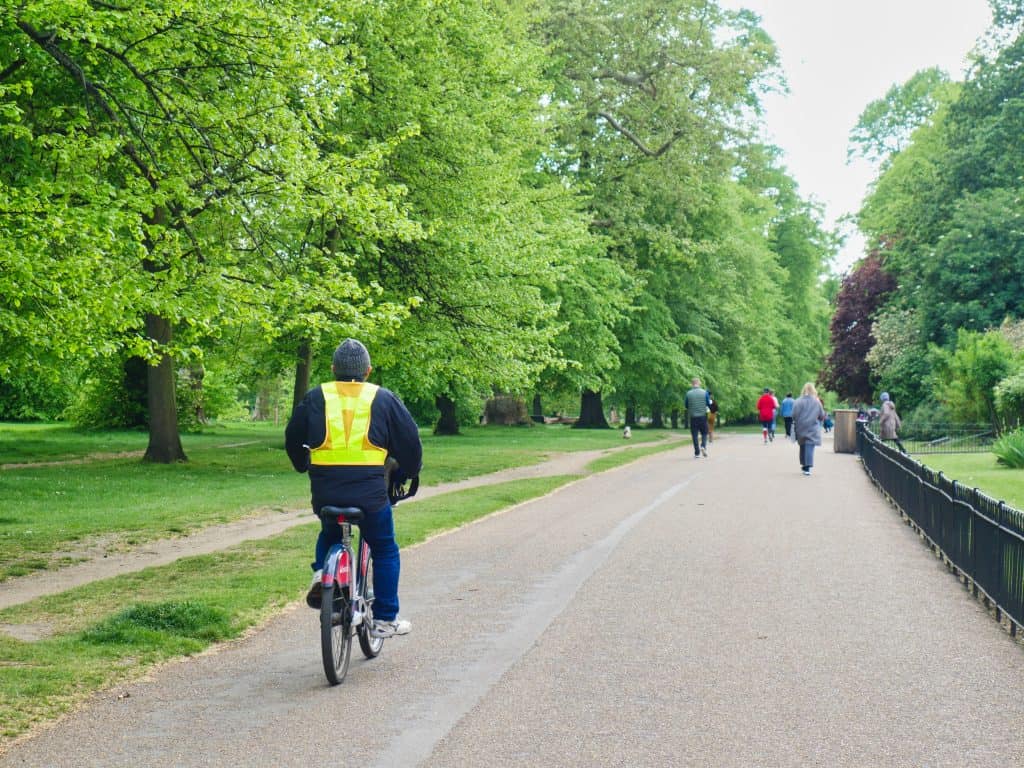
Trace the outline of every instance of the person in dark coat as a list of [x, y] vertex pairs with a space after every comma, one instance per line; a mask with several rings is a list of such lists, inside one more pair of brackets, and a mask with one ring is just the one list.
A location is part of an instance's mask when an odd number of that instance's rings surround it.
[[899, 417], [894, 403], [887, 392], [881, 393], [881, 401], [882, 405], [879, 420], [879, 436], [884, 441], [894, 442], [902, 454], [907, 452], [898, 436], [898, 431], [901, 427], [901, 421]]
[[[318, 516], [324, 506], [359, 507], [365, 514], [359, 530], [371, 548], [375, 599], [373, 635], [380, 637], [409, 633], [412, 625], [398, 616], [399, 549], [396, 542], [385, 465], [389, 458], [398, 462], [390, 478], [392, 485], [419, 476], [422, 460], [422, 448], [417, 425], [400, 399], [393, 392], [365, 381], [372, 369], [369, 354], [360, 341], [347, 339], [334, 351], [332, 369], [335, 379], [310, 390], [294, 410], [285, 431], [286, 451], [296, 471], [309, 473], [314, 513]], [[340, 541], [341, 529], [334, 521], [323, 519], [312, 565], [314, 576], [306, 601], [312, 608], [320, 608], [321, 573], [328, 550]]]

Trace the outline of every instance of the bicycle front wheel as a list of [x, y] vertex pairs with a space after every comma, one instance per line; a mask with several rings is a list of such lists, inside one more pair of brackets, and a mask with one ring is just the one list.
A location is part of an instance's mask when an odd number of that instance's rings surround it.
[[365, 601], [366, 610], [362, 621], [356, 630], [361, 650], [366, 658], [374, 658], [380, 653], [385, 639], [372, 636], [374, 594], [373, 589], [373, 572], [372, 559], [368, 559], [366, 571], [362, 578], [362, 591]]
[[324, 671], [329, 682], [334, 686], [343, 682], [348, 669], [352, 642], [350, 604], [343, 591], [336, 584], [322, 589], [321, 612], [320, 620], [321, 626], [321, 643]]

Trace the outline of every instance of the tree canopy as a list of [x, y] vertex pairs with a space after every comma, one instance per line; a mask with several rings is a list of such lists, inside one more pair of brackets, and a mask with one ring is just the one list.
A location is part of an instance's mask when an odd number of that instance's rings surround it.
[[[1020, 319], [1024, 288], [1024, 242], [1021, 235], [1024, 154], [1019, 139], [1024, 128], [1024, 49], [1019, 2], [994, 2], [995, 24], [975, 50], [973, 67], [962, 83], [948, 83], [932, 69], [918, 74], [866, 109], [853, 140], [881, 155], [878, 176], [860, 212], [859, 222], [886, 273], [896, 285], [874, 317], [877, 331], [869, 356], [871, 387], [900, 391], [913, 402], [942, 402], [962, 416], [995, 421], [995, 390], [1000, 383], [992, 377], [964, 373], [978, 360], [1004, 361], [987, 369], [1006, 379], [1015, 372], [994, 330]], [[959, 382], [980, 388], [969, 396]]]
[[692, 374], [722, 392], [726, 412], [744, 413], [750, 395], [768, 383], [781, 387], [814, 375], [824, 352], [827, 311], [820, 285], [835, 247], [818, 210], [803, 200], [773, 149], [755, 140], [760, 95], [781, 84], [775, 47], [751, 13], [726, 11], [708, 0], [382, 0], [180, 2], [170, 5], [27, 1], [0, 10], [0, 295], [0, 399], [24, 400], [9, 412], [33, 413], [30, 401], [62, 390], [18, 384], [46, 375], [78, 383], [65, 391], [129, 393], [150, 429], [149, 460], [182, 460], [178, 420], [184, 406], [202, 417], [201, 388], [237, 386], [240, 397], [263, 397], [286, 372], [295, 399], [325, 367], [332, 347], [344, 336], [360, 336], [371, 347], [377, 379], [406, 398], [420, 417], [437, 413], [439, 430], [454, 431], [490, 394], [581, 396], [602, 414], [601, 393], [659, 413], [678, 406]]

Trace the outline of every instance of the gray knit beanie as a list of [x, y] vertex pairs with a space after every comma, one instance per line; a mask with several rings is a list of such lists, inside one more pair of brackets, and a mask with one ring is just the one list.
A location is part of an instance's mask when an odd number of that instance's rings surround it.
[[347, 338], [336, 349], [333, 356], [333, 367], [336, 380], [356, 379], [360, 381], [364, 380], [371, 363], [369, 354], [364, 345], [355, 339]]

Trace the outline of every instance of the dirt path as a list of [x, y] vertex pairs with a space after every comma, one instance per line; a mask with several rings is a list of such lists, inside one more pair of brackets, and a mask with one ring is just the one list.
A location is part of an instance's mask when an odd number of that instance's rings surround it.
[[[243, 541], [272, 537], [292, 527], [313, 521], [308, 508], [285, 511], [270, 511], [230, 523], [207, 527], [188, 536], [156, 540], [125, 553], [96, 555], [84, 561], [60, 570], [60, 579], [54, 579], [52, 572], [39, 572], [0, 583], [0, 610], [9, 607], [95, 581], [173, 562], [180, 558], [216, 552]], [[590, 462], [606, 454], [649, 446], [655, 443], [635, 443], [609, 449], [553, 454], [546, 461], [533, 465], [509, 469], [450, 483], [420, 489], [416, 497], [407, 503], [459, 490], [523, 479], [582, 473]], [[17, 628], [0, 626], [1, 630], [18, 636], [23, 633]], [[682, 440], [686, 436], [672, 434], [671, 439]], [[38, 634], [40, 628], [30, 628], [31, 633]]]
[[0, 464], [0, 470], [7, 470], [40, 468], [69, 465], [78, 465], [96, 462], [132, 458], [142, 458], [145, 454], [144, 450], [112, 452], [93, 453], [79, 458], [37, 462], [20, 462]]
[[[145, 456], [146, 450], [134, 450], [130, 451], [110, 452], [98, 452], [75, 458], [36, 462], [26, 462], [0, 463], [0, 470], [27, 469], [69, 465], [79, 465], [105, 461], [133, 458], [141, 458]], [[216, 446], [222, 449], [240, 447], [259, 443], [258, 439]]]

